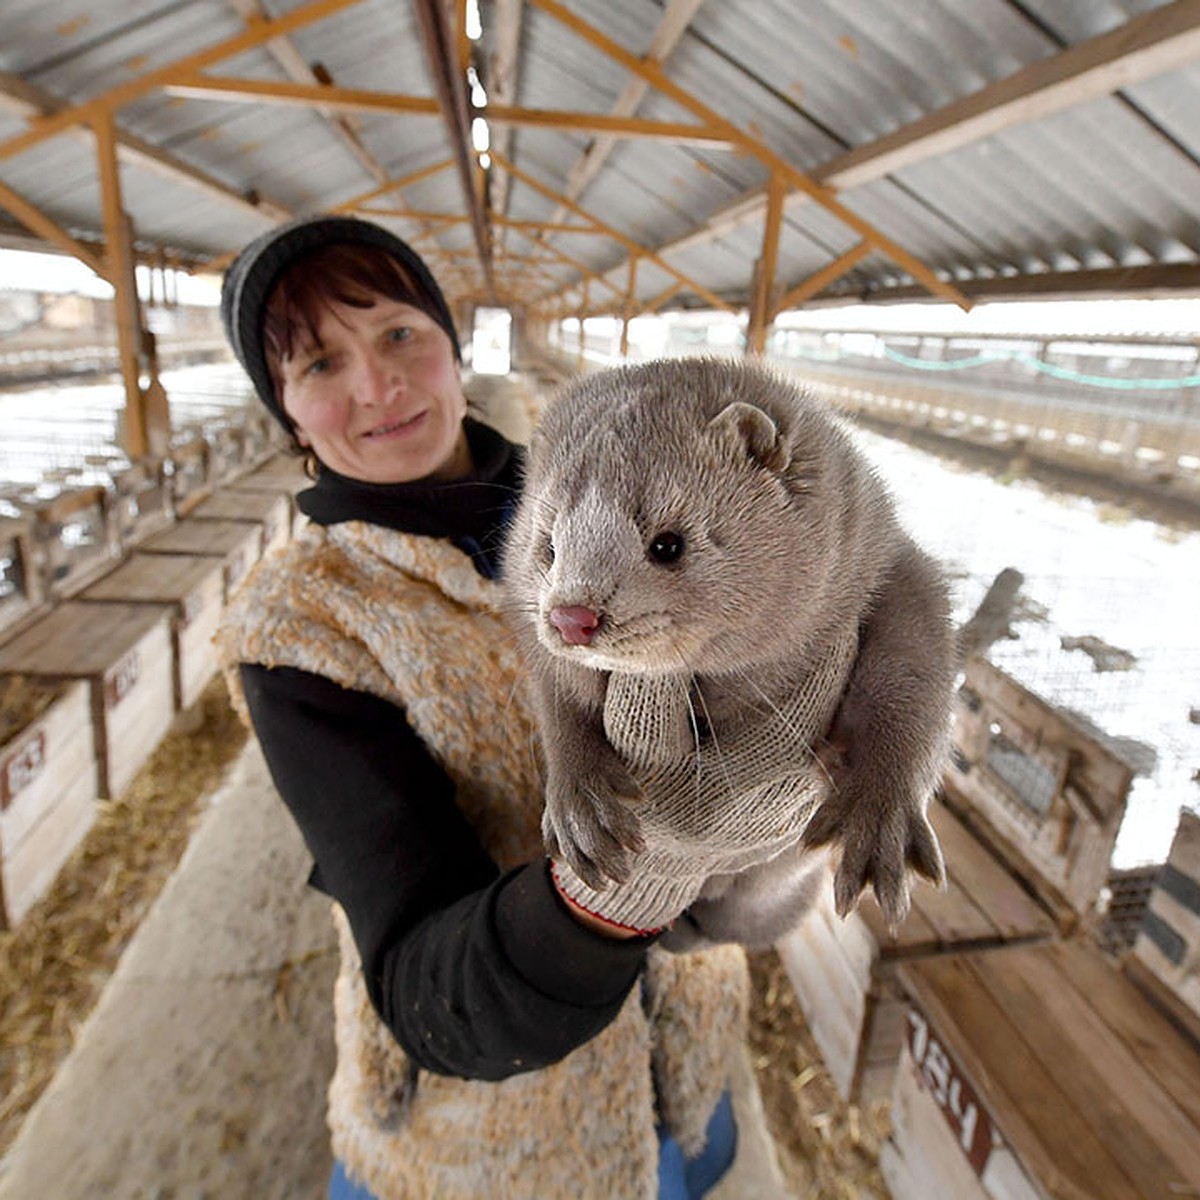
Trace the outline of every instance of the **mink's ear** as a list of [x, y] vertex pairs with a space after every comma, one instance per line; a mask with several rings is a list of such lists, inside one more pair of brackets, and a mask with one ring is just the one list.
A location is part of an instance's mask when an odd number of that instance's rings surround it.
[[730, 404], [710, 421], [708, 428], [712, 434], [722, 439], [731, 447], [770, 470], [779, 471], [787, 465], [788, 455], [775, 422], [763, 409], [739, 400]]

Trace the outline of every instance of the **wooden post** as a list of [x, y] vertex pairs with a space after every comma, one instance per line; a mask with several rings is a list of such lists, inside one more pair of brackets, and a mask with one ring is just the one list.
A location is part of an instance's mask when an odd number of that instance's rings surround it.
[[584, 324], [588, 308], [589, 294], [588, 281], [584, 280], [579, 313], [578, 351], [577, 356], [577, 372], [582, 374], [585, 362], [585, 329]]
[[138, 303], [132, 238], [122, 203], [114, 127], [111, 114], [104, 110], [93, 119], [105, 229], [105, 255], [107, 274], [115, 289], [114, 312], [116, 320], [119, 362], [126, 395], [126, 405], [121, 426], [121, 440], [130, 459], [146, 456], [150, 448], [140, 385], [140, 369], [142, 330], [140, 307]]
[[[158, 375], [152, 335], [145, 329], [137, 290], [135, 253], [131, 222], [123, 207], [114, 127], [111, 113], [101, 112], [93, 119], [105, 228], [105, 272], [115, 288], [114, 306], [120, 367], [127, 401], [120, 425], [122, 445], [131, 459], [165, 454], [170, 440], [169, 404]], [[146, 378], [145, 388], [141, 385], [144, 371]]]
[[783, 202], [786, 189], [781, 175], [775, 171], [770, 178], [762, 254], [757, 264], [751, 293], [752, 299], [747, 338], [747, 352], [760, 356], [764, 352], [767, 334], [773, 318], [773, 297], [775, 289], [775, 276], [782, 221]]
[[629, 281], [622, 319], [622, 326], [620, 344], [620, 355], [623, 360], [628, 358], [629, 342], [629, 326], [635, 307], [635, 294], [638, 256], [632, 255], [629, 260]]

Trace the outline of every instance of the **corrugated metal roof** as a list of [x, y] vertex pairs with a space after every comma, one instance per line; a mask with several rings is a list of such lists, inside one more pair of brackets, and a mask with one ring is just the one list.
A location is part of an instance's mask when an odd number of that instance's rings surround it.
[[[487, 195], [506, 195], [502, 212], [478, 204], [496, 247], [499, 300], [578, 307], [585, 278], [591, 309], [624, 307], [631, 251], [639, 250], [635, 298], [645, 304], [678, 284], [672, 303], [745, 302], [763, 253], [776, 295], [786, 294], [865, 241], [869, 254], [826, 280], [822, 295], [909, 296], [951, 283], [962, 294], [1098, 290], [1200, 290], [1200, 0], [914, 0], [903, 5], [878, 0], [564, 0], [565, 21], [552, 0], [496, 0], [482, 5], [483, 33], [471, 60], [493, 101], [517, 106], [505, 154], [516, 171], [505, 194], [495, 164]], [[0, 219], [10, 240], [26, 230], [93, 247], [105, 234], [94, 139], [83, 123], [35, 139], [29, 117], [78, 104], [80, 120], [106, 110], [125, 133], [120, 184], [139, 245], [201, 261], [226, 255], [287, 213], [363, 208], [417, 243], [463, 298], [488, 296], [457, 157], [469, 155], [439, 111], [387, 110], [388, 98], [439, 99], [420, 13], [443, 7], [425, 0], [150, 0], [136, 6], [104, 0], [76, 9], [27, 0], [0, 0]], [[586, 118], [611, 115], [700, 127], [706, 110], [744, 139], [740, 146], [674, 138], [618, 137], [584, 186], [574, 183], [582, 158], [602, 139]], [[181, 91], [188, 61], [201, 54], [206, 76], [240, 81], [241, 97]], [[764, 196], [774, 169], [788, 189], [776, 256], [770, 261]], [[617, 108], [640, 60], [660, 61], [672, 96], [651, 82], [634, 107]], [[1070, 70], [1083, 48], [1109, 80], [1098, 89]], [[1124, 61], [1103, 38], [1114, 30], [1146, 54]], [[1019, 91], [1020, 105], [997, 122], [1004, 87]], [[810, 177], [831, 186], [813, 200], [798, 190]], [[919, 141], [928, 121], [941, 123], [941, 143]], [[506, 31], [519, 49], [512, 63], [503, 58]], [[984, 111], [984, 124], [969, 124], [971, 102]], [[589, 233], [529, 226], [550, 221]]]

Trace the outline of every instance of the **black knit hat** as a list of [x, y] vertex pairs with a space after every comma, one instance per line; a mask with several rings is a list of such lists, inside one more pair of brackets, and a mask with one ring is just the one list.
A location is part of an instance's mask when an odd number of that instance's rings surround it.
[[288, 432], [294, 429], [275, 390], [262, 344], [266, 302], [280, 276], [304, 256], [332, 244], [350, 242], [379, 248], [397, 261], [411, 277], [419, 290], [413, 301], [447, 332], [457, 360], [461, 362], [461, 349], [451, 313], [438, 284], [421, 257], [407, 243], [376, 224], [349, 217], [316, 217], [301, 219], [275, 227], [248, 244], [229, 267], [224, 277], [221, 299], [221, 313], [226, 335], [235, 355], [251, 379], [261, 400]]

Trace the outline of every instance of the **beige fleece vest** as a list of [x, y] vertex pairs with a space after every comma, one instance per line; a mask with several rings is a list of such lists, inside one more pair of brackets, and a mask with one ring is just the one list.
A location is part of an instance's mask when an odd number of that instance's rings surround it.
[[[644, 1000], [636, 987], [616, 1020], [596, 1038], [549, 1068], [492, 1083], [421, 1074], [414, 1098], [407, 1104], [408, 1060], [371, 1008], [347, 922], [335, 904], [343, 961], [334, 992], [337, 1065], [328, 1095], [333, 1152], [381, 1200], [650, 1200], [657, 1192], [656, 1119], [664, 1121], [688, 1154], [701, 1149], [707, 1120], [728, 1079], [733, 1055], [745, 1034], [748, 985], [744, 954], [732, 946], [679, 957], [651, 951]], [[457, 786], [457, 801], [493, 858], [505, 869], [541, 855], [537, 736], [524, 693], [520, 663], [499, 606], [499, 587], [478, 575], [468, 558], [446, 541], [415, 537], [353, 521], [326, 529], [314, 528], [257, 566], [231, 603], [217, 638], [236, 703], [245, 711], [237, 686], [237, 662], [297, 667], [403, 705], [411, 724]]]

